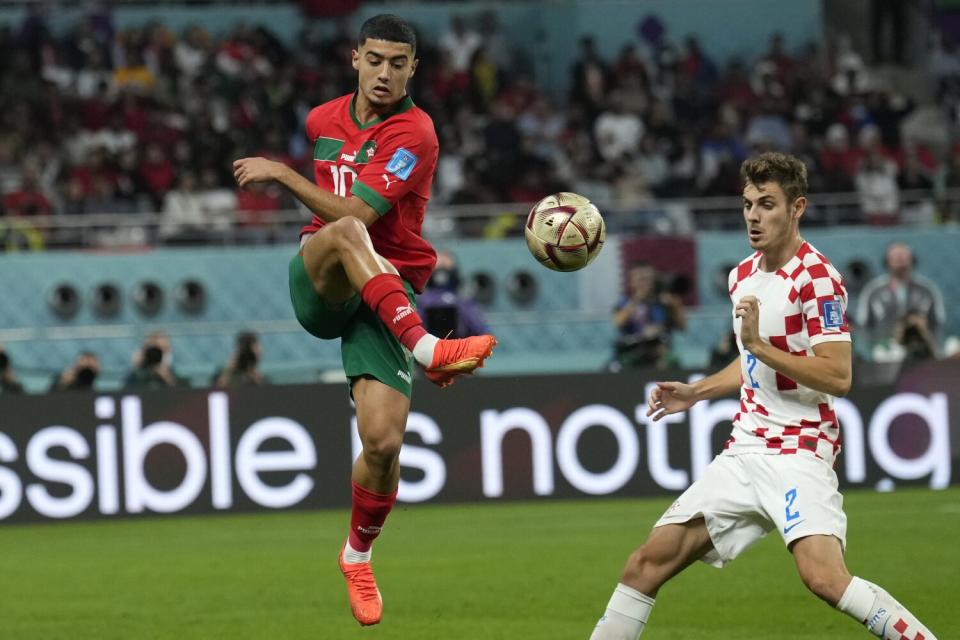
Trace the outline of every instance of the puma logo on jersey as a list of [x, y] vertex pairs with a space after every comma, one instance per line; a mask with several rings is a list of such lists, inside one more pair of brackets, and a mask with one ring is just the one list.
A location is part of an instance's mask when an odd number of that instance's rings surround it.
[[386, 187], [387, 191], [391, 185], [399, 180], [395, 180], [397, 179], [391, 180], [386, 174], [382, 174], [381, 177], [385, 180], [386, 184]]
[[355, 160], [355, 154], [350, 154], [342, 153], [340, 157], [341, 160], [350, 162], [354, 162]]
[[396, 373], [397, 373], [398, 377], [399, 377], [407, 383], [410, 384], [411, 382], [411, 377], [409, 373], [398, 369]]
[[395, 311], [395, 315], [392, 321], [396, 325], [399, 321], [415, 312], [411, 305], [407, 305], [405, 306], [400, 306], [396, 307]]

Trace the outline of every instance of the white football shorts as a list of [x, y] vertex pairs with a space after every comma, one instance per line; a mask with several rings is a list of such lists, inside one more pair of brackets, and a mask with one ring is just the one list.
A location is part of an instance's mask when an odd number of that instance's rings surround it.
[[718, 455], [707, 467], [704, 472], [668, 509], [654, 526], [681, 523], [703, 517], [714, 548], [700, 560], [719, 568], [731, 561], [775, 528], [788, 546], [795, 540], [811, 535], [834, 535], [846, 547], [846, 516], [842, 508], [843, 498], [838, 489], [838, 481], [834, 470], [821, 460], [803, 455], [740, 454], [736, 455]]

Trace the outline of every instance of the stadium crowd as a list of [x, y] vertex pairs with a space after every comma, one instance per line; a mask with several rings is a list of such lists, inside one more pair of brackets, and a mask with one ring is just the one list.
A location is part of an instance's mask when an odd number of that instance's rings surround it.
[[[535, 84], [530, 51], [505, 37], [495, 13], [489, 11], [468, 17], [454, 16], [446, 33], [421, 43], [422, 72], [413, 77], [412, 95], [434, 118], [442, 146], [434, 202], [461, 204], [533, 201], [560, 188], [577, 191], [622, 212], [640, 209], [655, 199], [738, 194], [738, 164], [751, 152], [775, 147], [801, 156], [809, 166], [814, 192], [859, 192], [863, 219], [880, 224], [898, 221], [900, 189], [920, 190], [933, 196], [935, 189], [960, 184], [960, 149], [934, 148], [900, 132], [915, 107], [910, 98], [883, 85], [844, 39], [788, 50], [781, 35], [772, 34], [767, 50], [754, 60], [714, 61], [692, 35], [676, 44], [655, 15], [640, 20], [636, 36], [611, 60], [600, 54], [592, 37], [582, 38], [568, 96], [556, 96]], [[237, 191], [230, 172], [232, 159], [255, 154], [277, 159], [309, 172], [311, 151], [301, 126], [310, 107], [353, 89], [356, 81], [349, 59], [354, 33], [345, 20], [330, 38], [317, 21], [307, 21], [295, 46], [286, 46], [264, 25], [237, 25], [219, 38], [200, 25], [177, 34], [160, 22], [118, 31], [107, 9], [92, 9], [67, 33], [54, 35], [40, 9], [31, 9], [19, 26], [0, 28], [0, 199], [3, 215], [163, 212], [162, 240], [190, 239], [198, 229], [229, 227], [239, 210], [244, 224], [255, 225], [276, 210], [295, 207], [285, 192], [269, 186]], [[960, 74], [960, 53], [939, 44], [931, 57], [944, 105], [949, 105]], [[940, 207], [940, 219], [957, 219], [957, 211]]]

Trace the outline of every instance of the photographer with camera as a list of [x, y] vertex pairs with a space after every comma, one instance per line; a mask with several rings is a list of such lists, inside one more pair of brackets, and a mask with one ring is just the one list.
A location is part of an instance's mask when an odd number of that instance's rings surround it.
[[612, 368], [652, 366], [665, 367], [668, 363], [671, 332], [676, 329], [683, 330], [686, 326], [686, 316], [681, 298], [671, 288], [660, 285], [657, 280], [657, 273], [651, 264], [640, 262], [631, 266], [627, 273], [627, 292], [615, 308], [612, 321], [618, 332], [614, 347], [614, 360]]
[[490, 333], [490, 329], [475, 301], [461, 293], [460, 273], [454, 255], [446, 251], [438, 251], [436, 266], [423, 292], [417, 298], [417, 307], [427, 329], [435, 335], [462, 338]]
[[125, 379], [125, 388], [166, 388], [184, 385], [185, 381], [176, 375], [172, 367], [173, 353], [171, 344], [168, 335], [160, 330], [152, 333], [147, 337], [142, 346], [134, 355], [133, 368]]
[[0, 392], [7, 394], [22, 394], [24, 391], [22, 384], [18, 381], [12, 367], [10, 359], [4, 348], [0, 345]]
[[257, 385], [266, 383], [268, 379], [258, 370], [262, 349], [257, 334], [253, 332], [240, 332], [236, 338], [236, 349], [224, 367], [216, 372], [212, 379], [212, 386], [220, 388], [238, 385], [249, 384]]
[[100, 370], [100, 363], [98, 358], [93, 352], [85, 351], [80, 353], [73, 364], [54, 376], [50, 391], [75, 390], [91, 391]]
[[947, 320], [942, 292], [934, 282], [916, 273], [916, 259], [910, 247], [900, 241], [888, 245], [885, 255], [886, 273], [875, 278], [866, 285], [860, 294], [857, 317], [857, 326], [863, 333], [869, 346], [871, 358], [877, 362], [913, 362], [924, 359], [940, 357], [941, 332]]

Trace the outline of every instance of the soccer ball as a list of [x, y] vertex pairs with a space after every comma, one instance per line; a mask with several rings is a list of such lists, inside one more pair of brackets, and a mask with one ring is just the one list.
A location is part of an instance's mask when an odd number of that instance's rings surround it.
[[561, 192], [546, 197], [533, 206], [528, 215], [525, 226], [525, 239], [530, 252], [543, 265], [553, 270], [566, 272], [579, 270], [592, 262], [601, 251], [606, 235], [605, 224], [599, 211], [586, 197], [570, 192]]

